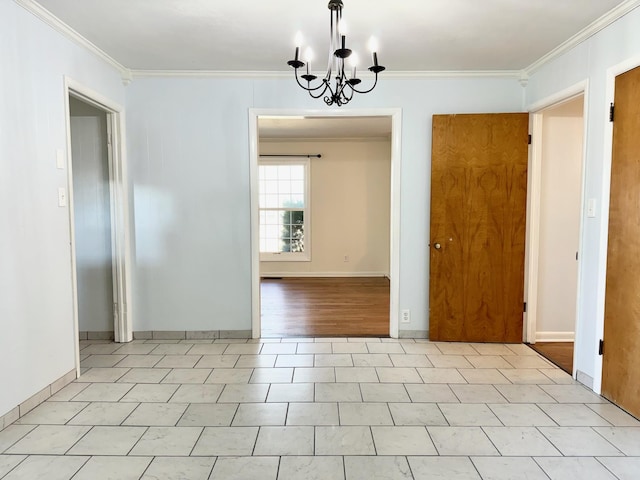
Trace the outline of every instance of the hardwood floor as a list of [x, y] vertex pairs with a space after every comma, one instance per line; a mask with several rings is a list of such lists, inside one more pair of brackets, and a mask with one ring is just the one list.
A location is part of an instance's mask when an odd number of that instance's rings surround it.
[[383, 277], [373, 278], [297, 278], [261, 279], [261, 324], [263, 337], [276, 336], [389, 336], [389, 307], [390, 293], [389, 280]]
[[574, 342], [536, 342], [538, 343], [528, 345], [534, 350], [571, 375], [573, 370], [573, 356]]

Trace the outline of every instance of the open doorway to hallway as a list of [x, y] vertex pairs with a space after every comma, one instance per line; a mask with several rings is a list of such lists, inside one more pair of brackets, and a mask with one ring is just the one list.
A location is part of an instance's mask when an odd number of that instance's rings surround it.
[[533, 267], [537, 270], [536, 297], [529, 297], [529, 302], [535, 301], [529, 321], [535, 322], [535, 337], [529, 340], [532, 348], [569, 373], [573, 375], [574, 342], [577, 318], [577, 298], [579, 275], [579, 252], [583, 194], [584, 93], [545, 108], [535, 114], [537, 119], [534, 125], [534, 137], [538, 136], [534, 158], [539, 176], [538, 205], [538, 215], [532, 221], [537, 229], [537, 264]]
[[259, 253], [261, 336], [388, 336], [390, 324], [391, 164], [391, 116], [371, 116], [367, 117], [258, 117], [259, 231]]
[[78, 301], [78, 318], [79, 338], [87, 340], [114, 340], [114, 267], [112, 219], [110, 159], [108, 133], [108, 113], [75, 97], [70, 94], [69, 101], [73, 194], [73, 220]]

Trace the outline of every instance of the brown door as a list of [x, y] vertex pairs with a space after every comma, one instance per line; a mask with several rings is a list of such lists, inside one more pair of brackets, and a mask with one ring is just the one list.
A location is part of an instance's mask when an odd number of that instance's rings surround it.
[[602, 392], [604, 396], [634, 415], [640, 418], [640, 135], [640, 66], [615, 78], [615, 117], [613, 125], [613, 142], [606, 287]]
[[507, 114], [437, 115], [433, 117], [430, 244], [430, 339], [444, 341], [502, 342], [521, 342], [523, 323], [524, 260], [528, 149], [528, 113]]

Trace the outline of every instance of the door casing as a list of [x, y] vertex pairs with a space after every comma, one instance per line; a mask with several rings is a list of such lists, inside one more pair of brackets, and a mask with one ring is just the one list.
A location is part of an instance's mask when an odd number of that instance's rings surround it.
[[258, 116], [346, 117], [390, 116], [392, 120], [391, 147], [391, 199], [390, 240], [390, 337], [395, 338], [399, 337], [400, 247], [400, 192], [401, 170], [401, 130], [402, 110], [398, 108], [387, 108], [342, 110], [260, 109], [250, 108], [249, 113], [251, 220], [251, 305], [252, 338], [260, 338], [261, 332], [260, 286], [258, 212], [258, 162], [259, 158], [258, 139]]
[[80, 375], [79, 347], [78, 342], [79, 330], [78, 309], [77, 268], [75, 249], [75, 236], [73, 198], [73, 174], [71, 152], [71, 127], [69, 103], [69, 95], [73, 96], [107, 113], [107, 124], [109, 140], [109, 160], [111, 219], [114, 293], [114, 336], [116, 342], [128, 342], [133, 339], [132, 322], [132, 297], [130, 275], [131, 260], [128, 193], [125, 134], [124, 108], [116, 103], [69, 77], [64, 77], [64, 97], [66, 122], [67, 152], [66, 159], [69, 218], [70, 224], [71, 259], [74, 335], [74, 343], [76, 350], [76, 372]]
[[[530, 115], [530, 127], [532, 138], [529, 162], [527, 222], [527, 233], [525, 251], [525, 301], [527, 305], [525, 316], [524, 342], [529, 343], [536, 343], [536, 324], [538, 297], [538, 267], [540, 243], [541, 172], [542, 166], [543, 118], [544, 110], [568, 101], [579, 96], [583, 96], [583, 143], [580, 211], [584, 213], [585, 198], [586, 166], [588, 111], [588, 80], [584, 80], [529, 107]], [[577, 361], [579, 348], [580, 318], [580, 311], [581, 273], [584, 261], [583, 256], [579, 253], [578, 260], [576, 307], [576, 315], [574, 331], [573, 377], [576, 378]], [[578, 252], [583, 251], [584, 214], [580, 220]]]

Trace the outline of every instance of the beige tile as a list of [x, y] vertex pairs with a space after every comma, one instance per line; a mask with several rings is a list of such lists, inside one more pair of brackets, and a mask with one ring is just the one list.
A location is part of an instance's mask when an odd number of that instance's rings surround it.
[[182, 416], [178, 423], [178, 426], [230, 426], [239, 405], [233, 403], [225, 404], [217, 404], [205, 403], [203, 404], [191, 404]]
[[267, 456], [271, 455], [275, 456], [310, 455], [314, 454], [314, 428], [309, 426], [266, 426], [260, 428], [253, 454], [260, 456]]
[[156, 367], [165, 368], [193, 368], [201, 359], [201, 355], [171, 355], [167, 354], [156, 365]]
[[623, 454], [609, 442], [590, 427], [539, 427], [539, 431], [565, 456], [618, 456]]
[[119, 402], [147, 402], [152, 403], [163, 402], [167, 402], [180, 386], [172, 384], [136, 384]]
[[315, 428], [315, 455], [376, 455], [370, 428], [363, 426], [320, 426]]
[[[393, 366], [389, 354], [385, 353], [380, 353], [378, 354], [353, 354], [352, 357], [353, 363], [355, 367], [389, 367]], [[396, 355], [400, 356], [399, 354]]]
[[258, 383], [262, 384], [267, 383], [291, 383], [293, 376], [293, 368], [255, 368], [250, 379], [250, 383]]
[[386, 383], [422, 383], [422, 379], [415, 368], [407, 367], [377, 367], [376, 371], [381, 382]]
[[350, 402], [348, 403], [342, 403], [338, 404], [339, 410], [340, 425], [393, 425], [393, 421], [387, 403], [360, 403]]
[[453, 368], [418, 368], [417, 371], [421, 377], [424, 383], [433, 384], [449, 384], [460, 383], [462, 384], [467, 383], [457, 370]]
[[486, 434], [502, 456], [561, 456], [560, 452], [534, 427], [484, 427], [483, 429]]
[[314, 366], [319, 367], [352, 367], [353, 363], [352, 358], [350, 354], [316, 354]]
[[220, 385], [180, 385], [169, 401], [171, 402], [180, 403], [215, 403], [218, 399], [224, 387]]
[[206, 427], [190, 455], [199, 456], [251, 456], [254, 447], [258, 432], [258, 427]]
[[92, 402], [72, 419], [67, 423], [71, 425], [120, 425], [131, 413], [139, 405], [136, 403]]
[[460, 480], [482, 480], [469, 458], [465, 456], [437, 457], [419, 456], [411, 456], [407, 458], [412, 472], [415, 478], [420, 480], [425, 479]]
[[88, 457], [78, 456], [79, 457], [51, 456], [29, 456], [7, 475], [2, 478], [12, 480], [68, 480], [79, 470], [88, 459]]
[[219, 403], [234, 403], [257, 402], [265, 402], [268, 390], [269, 390], [269, 384], [229, 384], [224, 386], [224, 389], [218, 400]]
[[380, 382], [375, 368], [371, 367], [335, 367], [336, 382], [357, 383]]
[[480, 427], [459, 427], [429, 426], [427, 429], [437, 450], [440, 455], [451, 456], [498, 455], [498, 452]]
[[500, 421], [489, 408], [486, 404], [477, 404], [467, 403], [463, 404], [447, 403], [443, 403], [438, 406], [451, 426], [503, 426]]
[[117, 381], [120, 383], [160, 383], [171, 371], [170, 369], [154, 368], [132, 368]]
[[206, 383], [225, 384], [247, 384], [249, 381], [253, 372], [253, 368], [214, 368], [206, 380]]
[[275, 366], [275, 362], [278, 356], [276, 355], [241, 355], [235, 364], [235, 368], [253, 368], [260, 367], [265, 368], [270, 368]]
[[465, 355], [466, 360], [476, 368], [490, 368], [505, 369], [509, 369], [513, 368], [511, 364], [506, 361], [505, 359], [500, 356], [496, 355]]
[[299, 354], [295, 355], [278, 355], [275, 365], [277, 367], [313, 367], [314, 361], [314, 355], [308, 354]]
[[183, 456], [190, 455], [191, 451], [201, 435], [203, 429], [200, 427], [150, 427], [131, 451], [129, 455], [156, 456]]
[[25, 435], [10, 448], [7, 449], [5, 453], [16, 454], [21, 454], [62, 455], [91, 429], [87, 426], [46, 425], [45, 425], [40, 425]]
[[312, 402], [314, 399], [314, 384], [310, 383], [296, 383], [292, 384], [271, 384], [266, 402]]
[[194, 368], [192, 369], [173, 369], [163, 379], [161, 383], [178, 384], [203, 384], [213, 370], [209, 369], [198, 369]]
[[[241, 355], [203, 355], [195, 366], [195, 368], [233, 368], [237, 363]], [[247, 365], [237, 365], [240, 366], [249, 366]]]
[[145, 432], [146, 428], [142, 427], [107, 426], [95, 426], [70, 449], [67, 453], [70, 455], [87, 455], [91, 456], [96, 455], [127, 455], [131, 449]]
[[279, 457], [226, 457], [217, 459], [209, 480], [276, 480], [279, 462]]
[[437, 355], [433, 354], [427, 356], [430, 361], [434, 367], [439, 368], [446, 368], [450, 369], [459, 368], [473, 368], [473, 365], [467, 360], [465, 356], [461, 355], [449, 355], [439, 354]]
[[73, 401], [99, 402], [100, 401], [118, 401], [135, 385], [130, 383], [96, 383], [90, 385], [82, 390], [80, 393], [73, 397]]
[[186, 480], [204, 480], [208, 479], [217, 458], [205, 457], [156, 457], [149, 466], [140, 480]]
[[339, 425], [339, 420], [338, 407], [336, 403], [290, 403], [286, 417], [286, 425], [308, 426], [331, 425]]
[[335, 369], [332, 367], [298, 367], [294, 369], [293, 383], [308, 383], [335, 382]]
[[259, 403], [251, 403], [249, 404], [240, 404], [232, 424], [234, 426], [284, 426], [287, 415], [288, 403], [269, 403], [265, 404]]
[[278, 480], [344, 480], [344, 466], [342, 457], [336, 456], [286, 456], [281, 458], [279, 471]]
[[123, 425], [142, 426], [175, 426], [180, 419], [187, 408], [189, 404], [167, 403], [145, 403], [139, 405], [123, 423]]
[[441, 384], [407, 384], [405, 387], [409, 395], [412, 402], [439, 403], [446, 403], [450, 402], [459, 403], [459, 399], [454, 394], [449, 385]]
[[65, 424], [70, 420], [89, 404], [85, 402], [61, 402], [49, 401], [41, 404], [19, 419], [16, 424], [28, 424], [32, 425], [41, 424]]
[[421, 426], [374, 426], [371, 428], [377, 455], [437, 455], [436, 450], [425, 428]]

